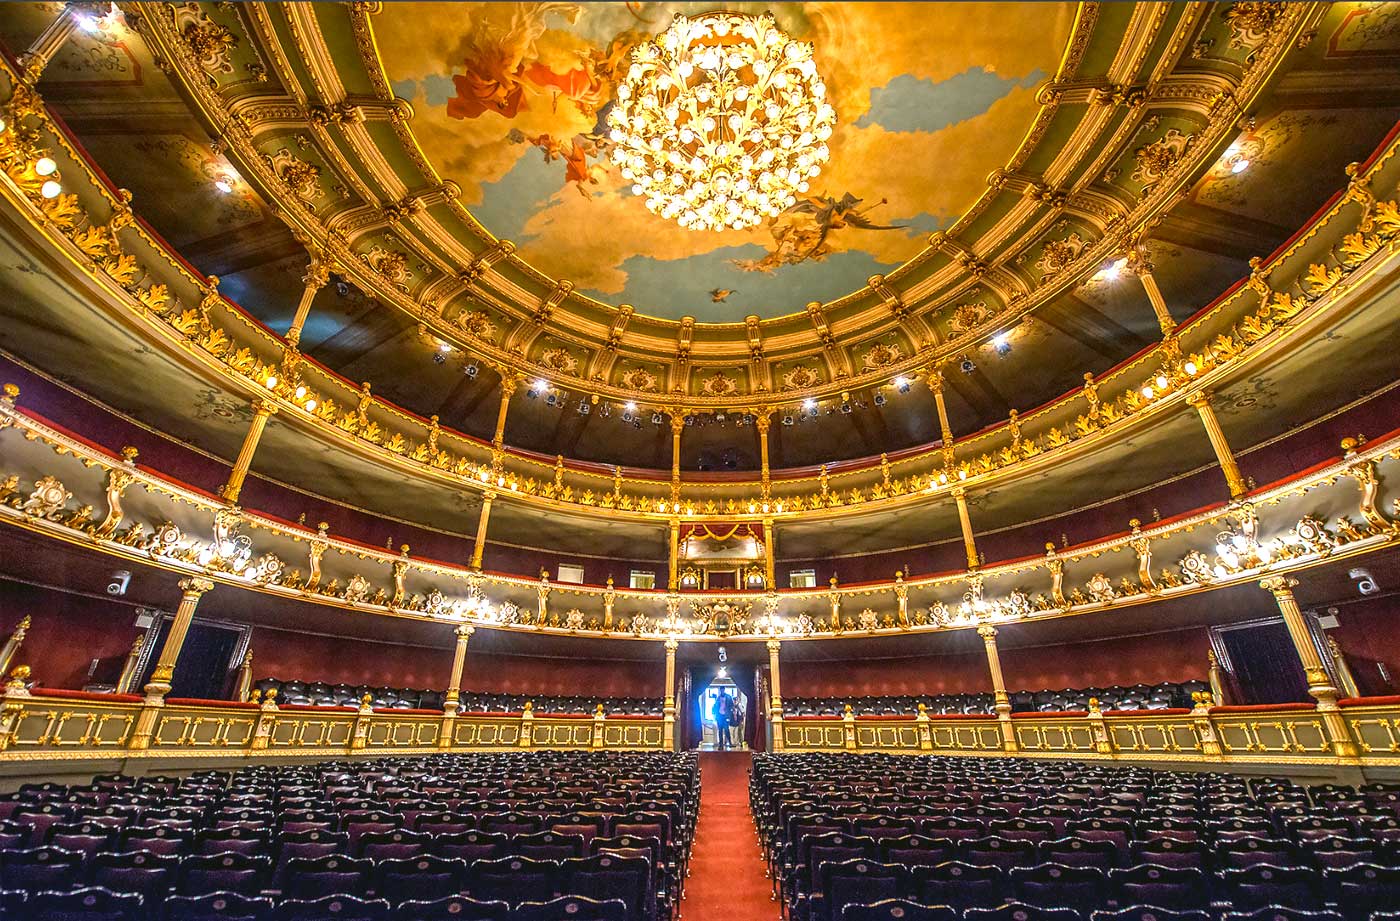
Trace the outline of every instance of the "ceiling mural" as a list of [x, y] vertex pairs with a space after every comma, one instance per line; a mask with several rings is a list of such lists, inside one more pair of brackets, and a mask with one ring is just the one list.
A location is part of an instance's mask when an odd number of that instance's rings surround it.
[[[814, 44], [815, 61], [837, 113], [829, 163], [794, 206], [754, 228], [721, 232], [686, 230], [649, 212], [612, 163], [604, 124], [634, 46], [668, 27], [676, 13], [694, 15], [713, 8], [711, 4], [537, 2], [442, 5], [386, 4], [374, 20], [376, 42], [393, 90], [413, 105], [415, 132], [438, 172], [462, 186], [462, 201], [492, 234], [516, 242], [519, 255], [553, 277], [571, 280], [580, 293], [674, 319], [689, 314], [704, 322], [739, 322], [747, 315], [776, 316], [861, 288], [872, 273], [887, 273], [919, 252], [930, 233], [952, 223], [985, 190], [987, 174], [1012, 156], [1038, 109], [1035, 91], [1056, 69], [1074, 22], [1073, 3], [1018, 6], [1015, 23], [995, 4], [942, 5], [819, 3], [736, 4], [738, 12], [771, 12], [788, 36]], [[426, 34], [423, 24], [430, 16], [439, 27]]]

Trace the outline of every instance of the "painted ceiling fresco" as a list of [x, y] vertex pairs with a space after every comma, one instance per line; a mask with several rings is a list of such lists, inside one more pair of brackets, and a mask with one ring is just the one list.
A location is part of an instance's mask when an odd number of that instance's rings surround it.
[[919, 252], [931, 232], [951, 224], [986, 188], [986, 176], [1014, 153], [1034, 117], [1036, 88], [1054, 73], [1074, 21], [1074, 4], [1022, 4], [1014, 12], [998, 4], [830, 3], [729, 4], [723, 7], [751, 13], [770, 11], [791, 37], [810, 42], [838, 115], [830, 162], [804, 199], [763, 226], [741, 231], [690, 231], [649, 213], [609, 161], [604, 123], [633, 46], [666, 28], [676, 12], [694, 15], [716, 7], [709, 3], [537, 3], [387, 4], [374, 21], [381, 59], [396, 93], [414, 105], [414, 130], [439, 173], [462, 186], [462, 201], [495, 236], [516, 242], [519, 255], [552, 277], [573, 281], [580, 293], [674, 320], [688, 313], [703, 322], [739, 322], [748, 314], [770, 317], [799, 310], [809, 300], [830, 300], [859, 289], [873, 273], [887, 273]]

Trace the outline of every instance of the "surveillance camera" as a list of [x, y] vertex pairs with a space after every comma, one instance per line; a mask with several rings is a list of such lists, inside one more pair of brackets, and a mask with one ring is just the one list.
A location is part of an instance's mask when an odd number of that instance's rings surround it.
[[114, 596], [120, 596], [125, 594], [129, 585], [131, 579], [131, 575], [130, 571], [120, 570], [114, 572], [109, 583], [106, 588], [107, 594]]
[[1354, 568], [1349, 571], [1349, 577], [1357, 582], [1358, 591], [1363, 595], [1370, 595], [1379, 592], [1379, 586], [1372, 575], [1367, 569], [1361, 568]]

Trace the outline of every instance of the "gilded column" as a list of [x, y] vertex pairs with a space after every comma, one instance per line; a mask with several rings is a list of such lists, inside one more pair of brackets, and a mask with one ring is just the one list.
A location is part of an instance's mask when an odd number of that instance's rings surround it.
[[1154, 266], [1140, 247], [1134, 247], [1128, 254], [1126, 268], [1138, 277], [1150, 302], [1164, 338], [1172, 335], [1177, 327], [1168, 309], [1160, 289], [1153, 276]]
[[482, 494], [482, 505], [479, 515], [475, 539], [470, 564], [471, 568], [479, 570], [482, 566], [482, 560], [486, 542], [487, 530], [493, 501], [496, 495], [495, 491], [487, 490]]
[[679, 531], [680, 523], [678, 517], [671, 517], [669, 524], [669, 556], [668, 579], [667, 587], [669, 592], [675, 592], [678, 588], [678, 564], [679, 542]]
[[[233, 699], [242, 702], [248, 701], [252, 692], [253, 676], [253, 649], [249, 646], [240, 664], [235, 676]], [[140, 639], [138, 639], [132, 649], [128, 659], [132, 664], [139, 659]]]
[[70, 2], [65, 4], [55, 19], [50, 22], [19, 58], [22, 80], [31, 85], [38, 81], [48, 63], [73, 33], [76, 27], [79, 4]]
[[993, 686], [995, 703], [994, 707], [1002, 734], [1004, 751], [1015, 752], [1019, 749], [1011, 719], [1011, 706], [1001, 667], [996, 640], [997, 632], [995, 627], [989, 624], [984, 624], [978, 628], [978, 633], [983, 639]]
[[509, 404], [518, 386], [519, 376], [513, 369], [505, 368], [500, 371], [500, 383], [501, 393], [497, 418], [492, 441], [493, 451], [493, 468], [498, 472], [501, 465], [501, 456], [504, 446], [504, 433], [508, 412]]
[[755, 425], [759, 433], [761, 470], [761, 491], [762, 497], [765, 502], [769, 499], [771, 489], [769, 435], [771, 424], [771, 417], [767, 409], [763, 409], [755, 415]]
[[1197, 410], [1226, 479], [1232, 499], [1243, 496], [1248, 490], [1240, 469], [1233, 455], [1210, 401], [1210, 395], [1201, 389], [1188, 395], [1187, 402]]
[[670, 424], [672, 432], [671, 500], [676, 506], [675, 510], [679, 512], [679, 506], [681, 482], [680, 477], [681, 447], [681, 437], [684, 426], [684, 413], [679, 409], [672, 409], [670, 417]]
[[270, 416], [277, 412], [277, 406], [268, 399], [259, 399], [254, 405], [254, 416], [249, 430], [243, 442], [227, 481], [220, 491], [220, 495], [231, 504], [237, 504], [241, 491], [261, 436]]
[[[127, 655], [116, 686], [116, 692], [130, 694], [136, 691], [135, 684], [139, 677], [138, 666], [144, 642], [144, 637], [137, 637]], [[245, 694], [237, 699], [245, 700], [249, 698]], [[240, 690], [242, 684], [240, 668]], [[249, 663], [249, 659], [245, 657], [245, 663]]]
[[770, 695], [769, 718], [772, 734], [772, 750], [776, 752], [783, 751], [785, 747], [783, 732], [782, 703], [780, 683], [780, 673], [779, 654], [782, 642], [771, 638], [766, 644], [769, 655], [770, 677]]
[[979, 567], [979, 556], [977, 551], [965, 494], [965, 488], [960, 485], [953, 487], [951, 491], [956, 503], [968, 569], [975, 570]]
[[1299, 607], [1292, 590], [1299, 582], [1289, 576], [1273, 576], [1260, 581], [1261, 587], [1273, 594], [1306, 675], [1309, 693], [1315, 700], [1334, 754], [1340, 757], [1357, 757], [1358, 749], [1337, 706], [1338, 690], [1333, 684], [1307, 623], [1306, 617]]
[[766, 589], [771, 590], [776, 589], [775, 567], [774, 526], [773, 519], [766, 517], [763, 521], [763, 532], [765, 563], [765, 571]]
[[303, 278], [304, 288], [292, 321], [284, 340], [293, 349], [299, 348], [299, 340], [315, 296], [329, 280], [330, 268], [328, 263], [317, 257], [313, 257]]
[[25, 615], [0, 650], [0, 676], [8, 675], [11, 667], [26, 637], [32, 623], [31, 616]]
[[127, 746], [133, 749], [145, 749], [149, 746], [158, 713], [171, 686], [175, 666], [198, 604], [203, 595], [214, 588], [214, 582], [201, 578], [187, 578], [179, 582], [182, 596], [148, 682], [144, 688], [146, 698]]
[[944, 382], [941, 370], [936, 368], [929, 371], [927, 379], [929, 386], [933, 393], [940, 425], [941, 441], [941, 449], [945, 470], [951, 479], [954, 459], [953, 440], [943, 389]]
[[677, 639], [669, 638], [664, 642], [665, 654], [665, 680], [663, 710], [663, 750], [672, 750], [675, 744], [674, 729], [676, 712], [675, 681], [676, 654], [679, 643]]
[[469, 638], [474, 634], [475, 626], [464, 624], [458, 626], [455, 630], [456, 641], [449, 682], [444, 699], [444, 712], [450, 715], [455, 715], [458, 709], [460, 697], [460, 691]]

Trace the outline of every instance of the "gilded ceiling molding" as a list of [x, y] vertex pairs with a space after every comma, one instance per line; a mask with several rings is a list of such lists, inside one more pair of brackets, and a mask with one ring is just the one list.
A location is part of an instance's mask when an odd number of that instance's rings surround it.
[[[1300, 23], [1314, 12], [1312, 5], [1293, 5], [1269, 24], [1271, 29], [1254, 50], [1253, 64], [1244, 78], [1246, 86], [1231, 93], [1230, 99], [1240, 98], [1255, 91], [1262, 82], [1263, 75], [1275, 65], [1295, 32], [1302, 31]], [[1081, 8], [1061, 70], [1052, 82], [1053, 89], [1047, 93], [1047, 106], [1055, 108], [1066, 91], [1077, 91], [1078, 86], [1071, 76], [1088, 43], [1088, 33], [1092, 31], [1092, 22], [1097, 16], [1097, 6], [1087, 5]], [[653, 337], [648, 331], [659, 324], [649, 322], [616, 346], [620, 358], [654, 362], [654, 354], [665, 351], [664, 340]], [[1147, 42], [1145, 36], [1155, 28], [1159, 28], [1167, 14], [1159, 3], [1134, 12], [1135, 33], [1130, 37], [1137, 51], [1124, 52], [1121, 43], [1119, 51], [1124, 61], [1134, 60], [1133, 54], [1140, 55]], [[566, 337], [577, 344], [589, 348], [597, 348], [607, 328], [591, 321], [577, 323], [560, 323]], [[885, 326], [864, 321], [849, 323], [845, 317], [846, 304], [868, 303], [868, 298], [862, 301], [858, 293], [825, 305], [826, 310], [840, 309], [844, 314], [832, 319], [843, 329], [862, 330], [861, 335], [877, 335]], [[1143, 95], [1134, 88], [1122, 85], [1098, 86], [1098, 101], [1107, 105], [1098, 107], [1110, 111], [1124, 104], [1135, 104]], [[769, 362], [786, 362], [814, 353], [817, 341], [805, 349], [792, 350], [788, 345], [781, 353], [773, 343], [797, 341], [784, 334], [774, 337], [765, 349], [765, 360]], [[363, 53], [373, 53], [372, 33], [368, 30], [368, 20], [362, 12], [350, 10], [350, 23]], [[937, 300], [925, 304], [923, 296], [912, 296], [909, 290], [902, 295], [903, 302], [914, 305], [914, 313], [922, 314], [936, 304], [947, 305], [956, 302], [957, 290], [941, 297], [928, 290], [928, 296]], [[504, 298], [495, 305], [508, 314], [519, 316], [521, 298], [538, 297], [523, 291], [506, 290], [514, 285], [501, 285], [496, 291]], [[1005, 319], [1011, 322], [1058, 292], [1057, 286], [1053, 291], [1037, 291], [1018, 306], [1014, 315]], [[730, 349], [738, 348], [737, 354], [731, 355], [722, 349], [713, 353], [716, 361], [734, 363], [742, 362], [748, 353], [746, 340], [737, 340]], [[610, 393], [622, 398], [633, 398], [639, 394], [611, 390], [611, 385], [581, 381], [578, 385], [591, 392], [606, 396]], [[888, 273], [887, 280], [897, 291], [910, 271], [921, 262], [917, 258], [897, 272]], [[1085, 208], [1085, 216], [1095, 225], [1109, 219], [1108, 203], [1104, 202], [1099, 208]], [[884, 374], [855, 374], [852, 379], [843, 381], [840, 386], [862, 386], [877, 382]], [[1185, 39], [1182, 34], [1189, 26], [1179, 23], [1169, 43], [1178, 50], [1185, 47]], [[483, 343], [473, 342], [466, 346], [482, 352], [486, 357], [504, 358], [505, 354], [493, 350]], [[1159, 201], [1150, 201], [1146, 198], [1138, 204], [1135, 213], [1154, 209], [1167, 201], [1164, 195]], [[811, 394], [825, 396], [836, 392], [840, 387], [833, 381]], [[709, 405], [726, 406], [726, 400], [706, 397], [697, 401], [697, 407]], [[1182, 169], [1179, 177], [1173, 176], [1173, 182], [1160, 184], [1159, 188], [1180, 185], [1191, 170]], [[384, 299], [404, 309], [414, 310], [401, 299], [391, 295]], [[302, 15], [293, 31], [305, 30], [313, 21]], [[382, 71], [377, 66], [368, 68], [373, 80], [382, 84]], [[187, 89], [213, 97], [207, 87], [191, 85]], [[1054, 205], [1058, 195], [1052, 191], [1047, 199], [1033, 204]], [[1033, 144], [1034, 137], [1028, 137], [1028, 143], [1013, 161], [1013, 166]], [[1202, 23], [1201, 15], [1193, 11], [1186, 19], [1188, 23]], [[930, 356], [909, 356], [908, 362], [911, 367]], [[455, 331], [440, 328], [439, 333], [451, 342]], [[869, 306], [858, 308], [887, 310], [878, 299]], [[861, 341], [841, 344], [850, 348], [861, 348]], [[1102, 241], [1104, 252], [1112, 248], [1111, 241]], [[781, 325], [782, 321], [765, 321], [765, 329], [771, 325]], [[305, 45], [309, 38], [298, 34], [297, 40]], [[711, 346], [707, 341], [706, 355], [709, 360]], [[410, 145], [410, 154], [418, 154], [417, 148]], [[496, 287], [497, 279], [493, 276], [488, 283]], [[897, 367], [888, 370], [897, 374], [901, 369]], [[1047, 182], [1047, 187], [1057, 189], [1057, 185]], [[428, 232], [425, 224], [420, 227], [420, 232]], [[989, 334], [995, 330], [988, 328], [981, 335]], [[967, 272], [969, 267], [964, 265], [959, 271]], [[1067, 200], [1079, 204], [1077, 199], [1071, 197]], [[1008, 231], [1004, 236], [1011, 240], [1012, 234]], [[989, 272], [994, 266], [987, 266], [984, 272]], [[261, 33], [265, 39], [271, 33]], [[405, 130], [402, 135], [412, 138]], [[1037, 125], [1046, 121], [1041, 117]], [[754, 376], [755, 382], [763, 376]], [[328, 15], [322, 10], [319, 15]], [[443, 242], [441, 237], [434, 242]]]

